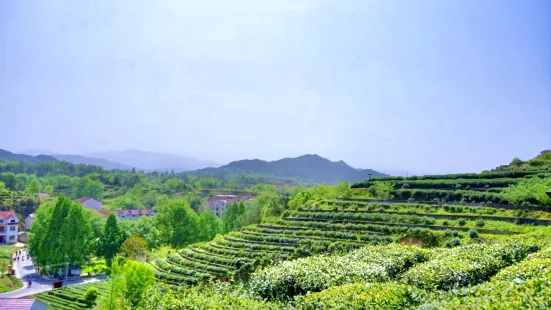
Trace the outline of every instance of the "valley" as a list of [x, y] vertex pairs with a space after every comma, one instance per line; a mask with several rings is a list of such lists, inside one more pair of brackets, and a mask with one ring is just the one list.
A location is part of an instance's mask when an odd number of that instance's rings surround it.
[[[435, 309], [446, 307], [459, 298], [472, 309], [489, 309], [488, 299], [502, 307], [520, 304], [530, 305], [510, 289], [521, 290], [545, 304], [549, 294], [536, 288], [551, 281], [550, 239], [551, 233], [551, 199], [547, 193], [551, 187], [551, 163], [547, 150], [529, 162], [538, 162], [537, 167], [515, 166], [474, 174], [434, 175], [403, 177], [377, 176], [349, 185], [346, 181], [334, 185], [296, 186], [291, 183], [267, 184], [265, 178], [244, 174], [234, 175], [230, 178], [161, 172], [111, 171], [98, 167], [53, 161], [0, 162], [1, 208], [15, 211], [21, 217], [36, 213], [27, 245], [37, 265], [46, 270], [68, 257], [76, 264], [94, 272], [88, 275], [111, 274], [106, 282], [71, 286], [37, 294], [36, 298], [49, 303], [55, 309], [91, 309], [105, 304], [110, 296], [137, 309], [148, 309], [153, 301], [171, 306], [165, 309], [186, 307], [237, 309], [315, 309], [324, 308], [363, 309], [369, 304], [385, 305], [384, 309]], [[59, 251], [45, 244], [71, 242], [62, 235], [54, 235], [47, 218], [64, 209], [81, 215], [81, 228], [71, 236], [86, 243], [92, 237], [101, 241], [93, 247], [84, 246], [77, 254], [70, 251], [56, 259]], [[120, 212], [108, 210], [140, 210], [150, 208], [154, 214], [130, 219], [105, 215]], [[71, 200], [85, 195], [97, 197], [104, 211], [91, 210]], [[61, 221], [61, 231], [69, 231], [79, 215]], [[95, 300], [86, 300], [83, 295], [93, 287], [98, 293]], [[116, 287], [139, 290], [132, 299]], [[527, 271], [535, 264], [545, 272], [536, 274]], [[135, 275], [149, 280], [135, 287]], [[47, 199], [32, 194], [43, 191], [50, 192]], [[206, 207], [214, 199], [231, 201]], [[486, 291], [494, 287], [509, 288], [509, 291]], [[132, 250], [129, 242], [143, 244]], [[509, 282], [521, 276], [524, 282]]]

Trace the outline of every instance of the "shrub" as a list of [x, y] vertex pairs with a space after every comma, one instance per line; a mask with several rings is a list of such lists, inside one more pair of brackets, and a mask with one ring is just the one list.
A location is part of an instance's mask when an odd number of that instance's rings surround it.
[[459, 237], [459, 233], [458, 231], [450, 230], [445, 230], [444, 233], [444, 235], [446, 238]]
[[478, 236], [478, 231], [475, 229], [470, 229], [468, 232], [469, 237], [472, 239], [476, 239], [480, 236]]
[[445, 220], [446, 221], [443, 221], [442, 225], [445, 226], [449, 226], [449, 222]]
[[479, 284], [487, 280], [502, 268], [509, 266], [523, 259], [530, 253], [538, 249], [537, 242], [533, 240], [526, 240], [524, 236], [519, 238], [512, 237], [506, 241], [496, 244], [474, 244], [452, 248], [453, 249], [444, 249], [434, 258], [425, 263], [415, 266], [404, 273], [402, 280], [404, 283], [416, 286], [420, 288], [429, 290], [438, 289], [448, 290], [465, 286]]
[[357, 310], [381, 308], [388, 309], [409, 309], [423, 301], [423, 292], [416, 288], [401, 284], [389, 283], [379, 284], [365, 283], [361, 283], [348, 284], [340, 286], [335, 286], [321, 292], [296, 297], [295, 303], [298, 309], [304, 310], [331, 309], [348, 309]]
[[483, 227], [485, 226], [485, 222], [482, 220], [480, 220], [476, 222], [476, 226], [479, 227]]
[[272, 298], [284, 300], [309, 292], [317, 292], [332, 286], [341, 285], [354, 282], [380, 282], [389, 280], [416, 264], [427, 260], [429, 254], [424, 250], [414, 247], [406, 247], [396, 244], [381, 246], [370, 246], [353, 251], [343, 256], [317, 256], [289, 261], [257, 271], [252, 275], [250, 282], [251, 291], [256, 295], [265, 298]]
[[98, 289], [95, 287], [90, 287], [84, 294], [83, 298], [87, 303], [91, 304], [95, 303], [99, 293], [98, 294]]
[[551, 284], [551, 248], [531, 255], [519, 263], [503, 269], [489, 281], [479, 285], [455, 291], [445, 294], [432, 296], [432, 299], [427, 302], [419, 308], [424, 310], [435, 309], [458, 309], [547, 309], [551, 308], [551, 291], [548, 289]]
[[457, 220], [457, 224], [460, 226], [464, 226], [466, 224], [466, 220], [463, 218], [461, 218]]
[[450, 248], [458, 246], [461, 244], [460, 239], [457, 237], [455, 237], [445, 241], [444, 246]]

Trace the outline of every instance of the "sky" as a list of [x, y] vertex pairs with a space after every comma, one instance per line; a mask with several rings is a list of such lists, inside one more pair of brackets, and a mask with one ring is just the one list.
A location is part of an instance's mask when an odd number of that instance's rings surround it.
[[356, 167], [431, 173], [476, 172], [509, 163], [513, 158], [530, 159], [551, 146], [551, 2], [546, 0], [334, 0], [193, 0], [113, 0], [51, 1], [0, 0], [0, 148], [16, 151], [43, 149], [59, 153], [80, 154], [112, 150], [137, 149], [185, 155], [221, 162], [255, 158], [269, 160], [315, 153], [333, 160], [342, 160]]

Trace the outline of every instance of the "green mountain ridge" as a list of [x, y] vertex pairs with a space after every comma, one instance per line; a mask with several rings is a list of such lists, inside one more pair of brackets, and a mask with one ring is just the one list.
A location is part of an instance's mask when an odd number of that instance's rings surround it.
[[52, 161], [58, 161], [57, 159], [51, 156], [47, 155], [41, 155], [33, 156], [22, 154], [13, 153], [3, 149], [0, 149], [0, 159], [4, 159], [10, 161], [17, 161], [21, 162], [34, 163]]
[[277, 178], [301, 180], [301, 182], [318, 183], [336, 183], [344, 181], [353, 182], [359, 182], [375, 176], [381, 177], [388, 175], [371, 169], [357, 169], [350, 166], [343, 161], [334, 162], [315, 154], [308, 154], [293, 158], [285, 158], [274, 161], [267, 161], [256, 159], [239, 160], [217, 168], [206, 168], [188, 172], [193, 175], [200, 176], [228, 177], [246, 174]]

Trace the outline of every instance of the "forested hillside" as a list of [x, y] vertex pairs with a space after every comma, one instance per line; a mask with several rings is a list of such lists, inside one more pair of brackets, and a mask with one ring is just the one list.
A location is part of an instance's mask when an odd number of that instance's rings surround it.
[[363, 181], [371, 176], [385, 176], [385, 174], [369, 169], [356, 169], [348, 165], [344, 161], [334, 162], [327, 159], [314, 154], [315, 155], [305, 155], [295, 158], [286, 158], [270, 162], [256, 159], [235, 161], [218, 168], [209, 168], [197, 170], [189, 173], [199, 176], [206, 176], [229, 177], [237, 175], [254, 175], [274, 178], [291, 179], [296, 180], [300, 182], [333, 184], [344, 181], [353, 182]]

